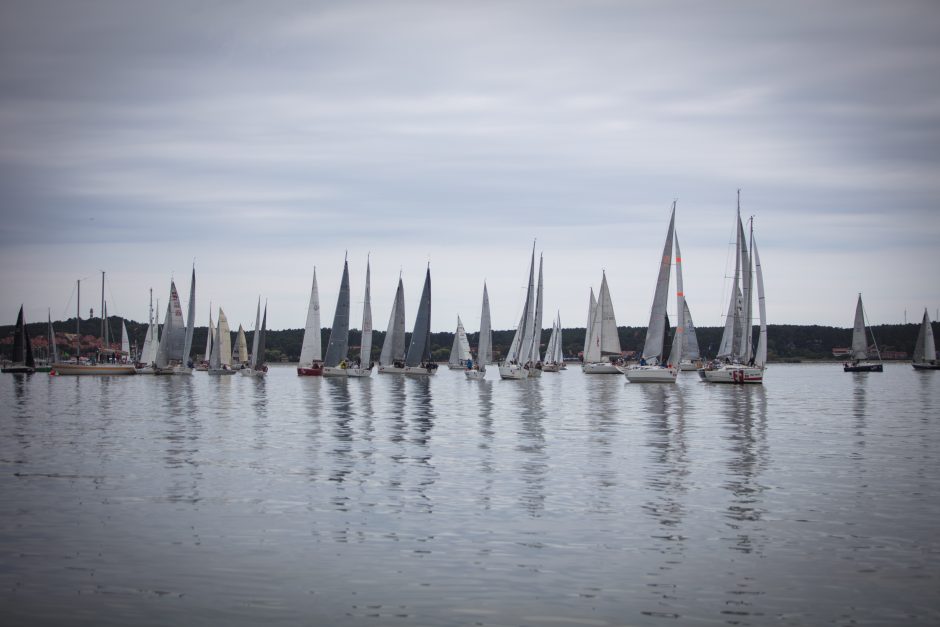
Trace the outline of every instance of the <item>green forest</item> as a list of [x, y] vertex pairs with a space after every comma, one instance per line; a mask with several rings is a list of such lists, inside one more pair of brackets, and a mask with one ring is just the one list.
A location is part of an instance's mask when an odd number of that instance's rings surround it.
[[[813, 325], [768, 325], [768, 360], [773, 361], [793, 361], [833, 359], [832, 348], [850, 346], [852, 329]], [[871, 330], [880, 350], [890, 358], [892, 352], [905, 353], [894, 358], [910, 359], [920, 324], [875, 325]], [[298, 361], [304, 329], [267, 330], [266, 341], [266, 357], [269, 362]], [[74, 319], [54, 323], [59, 350], [70, 356], [74, 353], [76, 327]], [[100, 344], [101, 318], [81, 320], [81, 342], [83, 353], [92, 351]], [[697, 327], [696, 331], [702, 353], [706, 357], [714, 356], [720, 342], [723, 327]], [[585, 328], [565, 328], [562, 333], [565, 358], [577, 359], [583, 348]], [[645, 337], [645, 327], [618, 327], [621, 346], [624, 352], [641, 350]], [[439, 332], [431, 334], [432, 358], [438, 362], [448, 359], [454, 336], [454, 332]], [[47, 323], [34, 323], [26, 325], [34, 346], [42, 350], [47, 344]], [[132, 347], [142, 345], [147, 329], [147, 323], [126, 321]], [[12, 352], [13, 325], [0, 326], [0, 355], [7, 359]], [[511, 343], [513, 330], [494, 331], [494, 357], [503, 354]], [[207, 327], [195, 327], [192, 355], [200, 359], [206, 344]], [[360, 330], [351, 330], [349, 336], [350, 355], [355, 356], [361, 339]], [[375, 331], [373, 338], [373, 359], [377, 359], [385, 336], [385, 331]], [[121, 318], [109, 317], [110, 336], [120, 342]], [[330, 329], [321, 329], [322, 346], [327, 346]], [[543, 349], [548, 341], [551, 329], [544, 329], [541, 338]], [[472, 347], [476, 346], [478, 333], [470, 333], [469, 338]], [[940, 331], [940, 326], [934, 322], [934, 335]], [[251, 347], [252, 332], [247, 332], [248, 343]]]

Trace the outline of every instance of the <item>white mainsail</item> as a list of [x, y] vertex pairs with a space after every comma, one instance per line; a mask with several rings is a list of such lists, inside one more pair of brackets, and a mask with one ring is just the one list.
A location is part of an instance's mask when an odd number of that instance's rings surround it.
[[677, 368], [684, 356], [683, 352], [685, 345], [685, 334], [686, 328], [684, 292], [682, 273], [682, 264], [680, 248], [677, 234], [674, 234], [675, 244], [676, 280], [677, 313], [678, 319], [676, 326], [671, 349], [668, 359], [668, 363]]
[[246, 336], [242, 325], [240, 323], [236, 337], [236, 344], [233, 350], [233, 363], [236, 362], [240, 364], [247, 364], [249, 358], [247, 344]]
[[125, 322], [122, 318], [122, 331], [121, 350], [124, 355], [130, 355], [130, 346], [128, 333]]
[[221, 347], [222, 343], [221, 336], [221, 317], [220, 319], [220, 323], [213, 329], [210, 323], [209, 333], [214, 336], [209, 354], [207, 355], [208, 367], [212, 370], [219, 370], [221, 367]]
[[488, 294], [486, 284], [484, 283], [483, 299], [481, 313], [480, 336], [478, 343], [478, 356], [479, 370], [484, 371], [487, 364], [492, 362], [492, 334]]
[[589, 306], [586, 324], [585, 338], [583, 350], [583, 360], [585, 363], [589, 363], [588, 359], [590, 347], [593, 345], [592, 336], [593, 330], [592, 328], [594, 313], [596, 306], [596, 299], [593, 291], [593, 287], [590, 288]]
[[230, 328], [225, 315], [220, 306], [218, 317], [218, 324], [219, 332], [218, 336], [220, 365], [229, 366], [229, 368], [232, 364], [232, 354], [231, 335]]
[[185, 328], [180, 301], [174, 282], [171, 279], [171, 286], [170, 299], [168, 303], [162, 335], [159, 344], [155, 361], [158, 368], [165, 368], [173, 361], [181, 362], [183, 353], [183, 346], [185, 338]]
[[530, 358], [534, 321], [534, 289], [534, 243], [533, 245], [527, 291], [521, 316], [506, 357], [506, 362], [523, 364]]
[[934, 335], [931, 322], [926, 307], [916, 342], [913, 357], [913, 361], [915, 364], [936, 362], [936, 348]]
[[855, 360], [865, 360], [868, 356], [868, 347], [865, 328], [863, 308], [861, 295], [859, 293], [854, 321], [852, 341], [852, 355]]
[[684, 315], [685, 329], [683, 350], [682, 354], [684, 359], [694, 361], [700, 359], [701, 355], [694, 322], [693, 322], [687, 300], [685, 298], [683, 307]]
[[543, 311], [543, 257], [540, 253], [540, 262], [534, 314], [533, 319], [533, 330], [531, 346], [528, 359], [534, 364], [542, 361], [540, 353]]
[[184, 367], [190, 362], [194, 329], [196, 311], [195, 310], [195, 296], [196, 282], [195, 271], [193, 267], [191, 279], [191, 287], [189, 297], [187, 317], [184, 338], [181, 362]]
[[591, 343], [584, 357], [584, 363], [598, 363], [605, 356], [621, 356], [621, 349], [614, 311], [605, 272], [602, 275], [602, 281], [591, 325]]
[[362, 369], [367, 369], [371, 367], [372, 341], [373, 328], [372, 323], [370, 288], [370, 263], [367, 259], [367, 267], [365, 288], [363, 310], [360, 355], [360, 364]]
[[260, 296], [259, 296], [256, 313], [256, 319], [254, 329], [251, 353], [249, 357], [249, 366], [251, 369], [255, 369], [259, 366], [260, 342], [261, 317]]
[[402, 280], [400, 276], [390, 316], [388, 325], [379, 360], [380, 366], [390, 366], [396, 362], [403, 362], [405, 357], [405, 309]]
[[467, 360], [471, 358], [470, 347], [465, 328], [458, 314], [457, 325], [448, 363], [449, 366], [456, 367], [465, 364]]
[[754, 365], [758, 367], [764, 367], [767, 360], [767, 328], [764, 289], [761, 265], [757, 247], [752, 234], [751, 245], [751, 250], [755, 263], [756, 282], [758, 298], [759, 322], [760, 326], [758, 343], [754, 356]]
[[204, 355], [204, 359], [208, 361], [211, 354], [215, 333], [215, 328], [212, 316], [212, 307], [210, 302], [210, 310], [206, 344]]
[[320, 322], [320, 310], [316, 272], [314, 268], [313, 279], [300, 357], [299, 366], [303, 368], [309, 368], [313, 363], [322, 361], [322, 344]]
[[666, 330], [666, 315], [671, 266], [674, 231], [675, 207], [674, 203], [662, 254], [647, 332], [642, 355], [644, 359], [660, 363], [663, 358], [663, 352]]

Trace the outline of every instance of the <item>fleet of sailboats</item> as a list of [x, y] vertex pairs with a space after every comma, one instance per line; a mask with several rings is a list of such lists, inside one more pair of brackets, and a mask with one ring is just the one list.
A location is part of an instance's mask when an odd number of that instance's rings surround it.
[[[715, 360], [704, 364], [695, 328], [683, 288], [682, 263], [673, 204], [657, 278], [644, 345], [637, 363], [625, 364], [605, 270], [597, 295], [591, 287], [582, 358], [582, 371], [587, 374], [625, 374], [630, 382], [676, 383], [680, 372], [697, 370], [701, 380], [712, 383], [762, 384], [767, 360], [767, 329], [763, 274], [751, 217], [747, 233], [741, 215], [739, 189], [735, 231], [735, 259], [724, 330]], [[367, 377], [372, 373], [371, 261], [367, 262], [359, 354], [355, 361], [349, 358], [350, 289], [348, 263], [346, 259], [326, 355], [322, 355], [319, 299], [316, 268], [313, 277], [297, 375]], [[543, 359], [541, 348], [545, 261], [540, 254], [537, 282], [533, 243], [526, 293], [518, 326], [499, 366], [500, 378], [522, 380], [565, 369], [560, 314], [556, 312]], [[189, 374], [194, 370], [191, 353], [195, 322], [196, 275], [193, 267], [186, 319], [176, 287], [172, 279], [162, 328], [154, 314], [152, 289], [149, 318], [143, 343], [137, 356], [137, 374]], [[431, 282], [429, 265], [406, 352], [404, 290], [400, 274], [378, 363], [379, 374], [434, 375], [438, 365], [432, 361], [430, 336]], [[251, 353], [248, 349], [244, 328], [239, 325], [234, 351], [228, 320], [220, 307], [216, 323], [210, 307], [204, 362], [195, 368], [216, 375], [242, 371], [245, 376], [265, 376], [267, 303], [262, 311], [259, 296]], [[49, 314], [49, 349], [53, 374], [133, 374], [135, 369], [128, 359], [132, 349], [126, 323], [122, 320], [120, 350], [111, 349], [102, 272], [102, 344], [94, 360], [60, 361]], [[488, 291], [484, 282], [476, 360], [462, 320], [459, 315], [447, 366], [465, 372], [466, 378], [484, 380], [488, 364], [493, 363], [493, 336]], [[843, 365], [846, 372], [882, 372], [881, 356], [867, 323], [860, 293], [853, 326], [851, 360]], [[37, 368], [21, 306], [14, 331], [12, 363], [6, 361], [2, 372], [32, 373]], [[925, 308], [911, 363], [918, 370], [940, 370], [931, 322]], [[676, 283], [676, 323], [670, 345], [667, 308], [673, 264]], [[80, 337], [80, 299], [76, 299], [76, 348]], [[759, 325], [755, 342], [755, 312]]]

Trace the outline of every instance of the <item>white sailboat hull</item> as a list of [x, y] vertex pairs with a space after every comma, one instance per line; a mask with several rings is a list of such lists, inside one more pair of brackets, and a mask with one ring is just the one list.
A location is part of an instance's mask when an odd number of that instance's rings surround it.
[[699, 375], [702, 380], [711, 383], [759, 384], [762, 384], [762, 381], [764, 369], [756, 366], [746, 366], [739, 364], [726, 364], [716, 368], [711, 369], [705, 368], [698, 370]]
[[266, 369], [262, 370], [257, 370], [250, 368], [244, 368], [236, 372], [240, 372], [242, 376], [258, 378], [263, 378], [266, 374]]
[[377, 370], [378, 374], [405, 374], [405, 367], [401, 366], [389, 365], [380, 365]]
[[537, 367], [531, 367], [527, 369], [529, 378], [537, 378], [541, 377], [542, 373], [542, 369]]
[[643, 383], [647, 382], [652, 383], [676, 383], [679, 370], [674, 367], [644, 366], [638, 365], [629, 367], [624, 370], [626, 377], [630, 382]]
[[511, 364], [507, 365], [499, 365], [499, 374], [502, 379], [519, 380], [524, 380], [529, 378], [528, 371], [518, 364]]
[[58, 375], [89, 375], [93, 376], [110, 375], [132, 375], [136, 374], [136, 368], [132, 365], [110, 364], [71, 364], [59, 363], [53, 365], [52, 370]]
[[680, 371], [696, 371], [703, 367], [703, 363], [699, 359], [694, 361], [684, 361], [680, 362]]
[[403, 371], [407, 375], [432, 376], [436, 373], [437, 369], [436, 367], [424, 366], [406, 366]]
[[623, 369], [615, 364], [608, 362], [595, 362], [593, 363], [588, 363], [582, 364], [582, 370], [584, 374], [623, 374]]
[[546, 363], [548, 364], [543, 364], [542, 369], [543, 372], [551, 372], [556, 373], [561, 370], [561, 364], [557, 363]]
[[484, 380], [486, 372], [480, 370], [471, 369], [463, 371], [468, 380], [475, 380], [477, 381]]
[[221, 368], [217, 369], [209, 368], [207, 371], [208, 375], [213, 376], [223, 376], [234, 375], [238, 371], [231, 369], [225, 369]]
[[336, 366], [338, 367], [324, 367], [323, 369], [322, 376], [327, 377], [363, 378], [371, 377], [372, 372], [372, 368], [357, 368], [349, 367], [345, 368]]

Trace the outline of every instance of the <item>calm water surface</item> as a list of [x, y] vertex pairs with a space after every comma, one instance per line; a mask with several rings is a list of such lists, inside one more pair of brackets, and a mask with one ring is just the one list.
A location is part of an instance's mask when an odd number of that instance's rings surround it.
[[768, 371], [764, 387], [709, 386], [688, 375], [675, 386], [628, 384], [622, 376], [585, 376], [576, 368], [529, 382], [470, 382], [443, 367], [432, 381], [386, 375], [348, 381], [297, 377], [292, 368], [273, 367], [266, 382], [196, 373], [190, 377], [79, 378], [5, 375], [0, 379], [0, 608], [5, 624], [601, 625], [940, 624], [940, 372], [919, 373], [900, 363], [880, 374], [845, 374], [838, 365], [775, 365]]

